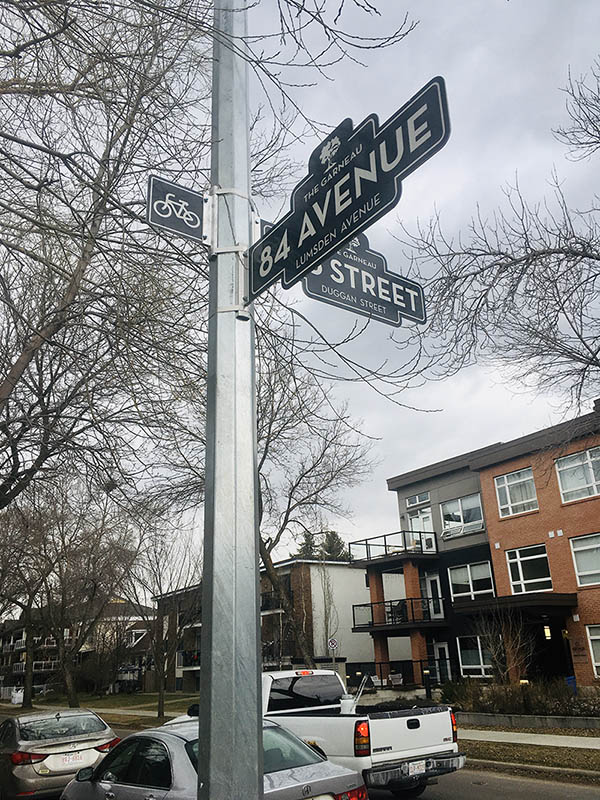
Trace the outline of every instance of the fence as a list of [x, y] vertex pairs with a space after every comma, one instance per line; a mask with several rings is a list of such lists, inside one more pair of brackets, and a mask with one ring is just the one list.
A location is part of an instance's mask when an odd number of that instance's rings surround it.
[[[23, 686], [4, 686], [4, 685], [0, 687], [0, 699], [5, 700], [10, 700], [12, 694], [15, 690], [19, 691], [23, 691]], [[45, 689], [45, 684], [38, 684], [33, 686], [34, 693], [38, 693]]]
[[426, 660], [377, 662], [363, 667], [362, 674], [369, 674], [373, 685], [377, 688], [394, 688], [399, 689], [403, 687], [425, 686], [427, 682], [431, 686], [439, 685], [456, 678], [460, 675], [459, 665], [454, 663], [449, 659], [431, 659]]

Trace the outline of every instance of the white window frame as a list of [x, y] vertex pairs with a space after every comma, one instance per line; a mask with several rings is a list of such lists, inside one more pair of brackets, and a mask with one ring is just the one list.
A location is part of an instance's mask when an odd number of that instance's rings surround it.
[[[585, 552], [585, 550], [596, 549], [600, 544], [600, 533], [594, 533], [570, 538], [570, 543], [574, 568], [577, 580], [577, 585], [586, 587], [600, 584], [600, 570], [592, 570], [581, 572], [579, 572], [575, 556], [576, 553]], [[576, 547], [574, 543], [583, 541], [589, 539], [597, 539], [597, 544], [588, 546]], [[590, 583], [588, 582], [582, 583], [580, 578], [586, 575], [597, 575], [598, 579]]]
[[[520, 469], [495, 477], [494, 482], [499, 512], [501, 519], [519, 514], [528, 513], [539, 510], [539, 506], [532, 467], [525, 467]], [[524, 483], [529, 480], [533, 483], [534, 495], [532, 499], [527, 501], [520, 501], [513, 503], [510, 496], [510, 486], [514, 486], [520, 483]], [[508, 477], [517, 473], [530, 471], [530, 477], [522, 480], [517, 483], [509, 484], [507, 480]], [[504, 505], [501, 503], [498, 489], [501, 484], [506, 490], [508, 497], [508, 504]], [[521, 510], [516, 510], [516, 506], [531, 502], [535, 502], [535, 507]], [[504, 513], [502, 509], [507, 509]]]
[[[423, 505], [430, 502], [430, 495], [429, 490], [425, 492], [421, 492], [410, 496], [406, 498], [406, 507], [407, 509]], [[413, 500], [414, 498], [414, 502], [409, 502]]]
[[[593, 624], [589, 625], [586, 625], [586, 631], [587, 635], [591, 661], [594, 671], [595, 677], [600, 678], [600, 660], [597, 662], [595, 661], [593, 649], [592, 642], [597, 640], [600, 641], [600, 624]], [[591, 630], [593, 628], [597, 628], [599, 633], [592, 635]]]
[[[534, 591], [545, 592], [549, 592], [553, 591], [553, 587], [549, 561], [545, 543], [540, 543], [520, 548], [513, 548], [506, 551], [507, 568], [511, 585], [511, 591], [513, 595], [525, 595]], [[542, 554], [538, 553], [530, 556], [526, 556], [522, 557], [520, 554], [535, 547], [543, 547], [548, 566], [549, 576], [547, 577], [535, 579], [524, 579], [521, 564], [524, 561], [542, 558]], [[532, 589], [528, 591], [525, 586], [531, 584], [549, 580], [552, 586], [542, 589]], [[510, 565], [515, 562], [518, 566], [520, 579], [514, 583], [512, 576]], [[521, 592], [515, 591], [515, 583], [522, 584], [523, 588]], [[513, 552], [517, 553], [517, 559], [510, 559], [508, 554]]]
[[[466, 635], [462, 636], [456, 637], [457, 650], [459, 661], [461, 676], [463, 677], [482, 678], [493, 677], [493, 664], [485, 664], [483, 658], [483, 648], [481, 642], [481, 637], [477, 635]], [[461, 639], [465, 639], [466, 638], [473, 638], [477, 640], [479, 655], [479, 665], [463, 665], [462, 660], [461, 648], [459, 643]], [[465, 674], [465, 669], [469, 670], [480, 669], [482, 673], [478, 674]]]
[[[416, 532], [428, 532], [433, 533], [433, 521], [432, 510], [430, 506], [426, 506], [415, 510], [408, 514], [409, 531]], [[411, 522], [414, 519], [422, 520], [425, 516], [429, 516], [429, 524], [432, 526], [428, 529], [418, 528], [413, 528]]]
[[[448, 578], [452, 602], [455, 599], [469, 598], [474, 600], [478, 596], [488, 596], [495, 597], [495, 591], [491, 565], [490, 561], [482, 561], [448, 567]], [[491, 584], [491, 590], [483, 590], [475, 591], [473, 588], [473, 581], [471, 573], [471, 567], [478, 566], [482, 564], [487, 564], [489, 569]], [[454, 569], [466, 568], [467, 568], [470, 588], [470, 592], [454, 594], [452, 587], [451, 571]]]
[[[467, 533], [472, 533], [484, 530], [485, 525], [481, 495], [478, 491], [474, 493], [442, 502], [440, 505], [440, 513], [442, 521], [443, 531], [444, 538], [449, 538], [453, 536], [463, 535]], [[479, 505], [481, 513], [481, 520], [476, 522], [468, 523], [464, 523], [464, 516], [462, 506], [462, 500], [474, 496], [479, 497]], [[444, 519], [444, 515], [443, 508], [445, 504], [458, 501], [460, 515], [462, 522], [446, 526]]]
[[136, 646], [141, 640], [148, 631], [145, 629], [130, 629], [128, 632], [130, 637], [130, 641], [127, 646], [132, 648]]
[[[594, 497], [600, 495], [600, 483], [593, 480], [594, 473], [591, 454], [593, 451], [600, 452], [600, 447], [595, 447], [569, 454], [555, 460], [555, 465], [562, 503], [569, 503]], [[579, 498], [565, 499], [561, 478], [561, 474], [560, 463], [570, 457], [583, 454], [585, 457], [585, 461], [589, 469], [590, 474], [592, 478], [592, 482], [583, 485], [579, 488], [584, 489], [593, 488], [593, 493]], [[575, 489], [569, 489], [565, 491], [568, 493], [575, 491]]]

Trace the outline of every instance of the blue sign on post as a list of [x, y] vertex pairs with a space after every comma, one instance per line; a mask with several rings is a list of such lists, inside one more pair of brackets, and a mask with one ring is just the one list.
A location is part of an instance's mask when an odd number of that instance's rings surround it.
[[148, 182], [147, 205], [147, 220], [153, 226], [168, 230], [185, 237], [200, 241], [204, 240], [202, 225], [204, 198], [200, 193], [183, 187], [157, 176], [150, 176]]
[[289, 288], [346, 243], [394, 207], [401, 196], [401, 180], [408, 175], [443, 147], [449, 137], [450, 129], [444, 81], [440, 76], [432, 80], [381, 126], [375, 113], [369, 116], [354, 129], [351, 119], [345, 119], [312, 154], [308, 164], [309, 173], [293, 191], [290, 212], [249, 249], [249, 303], [280, 278], [285, 289]]
[[334, 254], [323, 261], [321, 265], [303, 277], [303, 291], [310, 297], [321, 301], [397, 327], [405, 319], [423, 324], [426, 320], [423, 290], [419, 284], [387, 270], [387, 262], [383, 255], [370, 249], [367, 235], [360, 233]]

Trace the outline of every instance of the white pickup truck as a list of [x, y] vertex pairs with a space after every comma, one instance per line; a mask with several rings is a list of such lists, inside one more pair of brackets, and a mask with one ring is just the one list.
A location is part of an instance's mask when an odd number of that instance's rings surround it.
[[[423, 793], [430, 779], [455, 771], [465, 765], [465, 756], [458, 752], [456, 721], [449, 706], [439, 706], [357, 714], [354, 710], [354, 700], [346, 694], [346, 688], [336, 671], [301, 669], [262, 673], [263, 716], [274, 719], [310, 744], [323, 751], [331, 761], [362, 773], [367, 787], [390, 790], [397, 798], [415, 798]], [[190, 706], [188, 714], [198, 715], [198, 706]], [[190, 718], [186, 716], [172, 721]]]

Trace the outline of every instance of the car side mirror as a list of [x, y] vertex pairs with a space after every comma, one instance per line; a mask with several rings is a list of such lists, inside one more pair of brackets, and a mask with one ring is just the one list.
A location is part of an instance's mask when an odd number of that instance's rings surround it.
[[199, 705], [200, 704], [197, 703], [190, 705], [187, 710], [187, 715], [190, 716], [194, 716], [198, 717], [199, 715]]
[[91, 780], [94, 772], [94, 767], [87, 767], [80, 769], [77, 773], [75, 778], [77, 782], [86, 782]]

